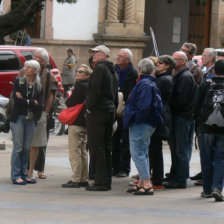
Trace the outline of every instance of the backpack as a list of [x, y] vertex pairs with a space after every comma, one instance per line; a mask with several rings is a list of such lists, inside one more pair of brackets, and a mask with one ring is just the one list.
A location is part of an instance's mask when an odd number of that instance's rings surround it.
[[159, 89], [158, 88], [155, 83], [151, 82], [152, 92], [152, 103], [151, 107], [152, 111], [152, 115], [156, 125], [157, 125], [157, 127], [162, 125], [163, 123], [163, 115], [162, 117], [163, 111], [163, 105]]
[[220, 83], [212, 82], [205, 97], [204, 111], [205, 111], [205, 120], [204, 124], [211, 126], [215, 125], [218, 127], [224, 127], [224, 84]]
[[[14, 105], [13, 90], [10, 95], [9, 102], [6, 107], [6, 116], [8, 120], [10, 120], [10, 116]], [[42, 88], [42, 86], [40, 82], [35, 82], [35, 86], [37, 89], [38, 95], [41, 92]], [[19, 86], [24, 84], [26, 82], [26, 78], [23, 76], [21, 77], [19, 77]]]

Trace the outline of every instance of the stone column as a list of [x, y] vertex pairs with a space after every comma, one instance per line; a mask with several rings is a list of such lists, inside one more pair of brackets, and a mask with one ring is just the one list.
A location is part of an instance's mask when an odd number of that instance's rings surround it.
[[134, 19], [135, 2], [135, 0], [125, 0], [124, 18], [124, 22], [128, 24], [132, 24], [137, 22]]
[[119, 22], [118, 17], [118, 0], [108, 0], [107, 15], [107, 19], [106, 21], [110, 23], [117, 23]]
[[118, 0], [108, 0], [107, 9], [107, 17], [105, 25], [105, 33], [109, 34], [113, 33], [114, 34], [123, 34], [123, 25], [118, 19]]

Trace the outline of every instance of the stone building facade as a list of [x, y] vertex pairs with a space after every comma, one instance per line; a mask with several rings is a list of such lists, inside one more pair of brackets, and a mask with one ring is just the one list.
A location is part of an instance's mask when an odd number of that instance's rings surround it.
[[[41, 13], [41, 19], [40, 38], [32, 38], [32, 45], [45, 47], [54, 58], [60, 70], [66, 55], [65, 53], [68, 48], [72, 48], [74, 51], [78, 60], [78, 65], [84, 63], [88, 63], [88, 58], [89, 56], [87, 52], [89, 48], [99, 44], [104, 44], [111, 49], [111, 59], [114, 63], [120, 48], [126, 47], [132, 49], [133, 53], [133, 61], [136, 66], [138, 62], [143, 56], [148, 56], [151, 51], [149, 43], [152, 43], [150, 35], [146, 30], [152, 22], [154, 18], [149, 17], [149, 9], [156, 12], [169, 14], [169, 9], [177, 7], [176, 12], [179, 12], [178, 7], [183, 7], [187, 11], [189, 7], [189, 2], [194, 0], [182, 1], [181, 5], [179, 0], [159, 0], [161, 3], [156, 5], [153, 0], [94, 0], [98, 3], [97, 7], [98, 13], [98, 23], [97, 32], [93, 33], [91, 40], [67, 39], [54, 39], [54, 30], [52, 18], [55, 0], [51, 1], [47, 0], [44, 9]], [[210, 25], [208, 30], [209, 34], [209, 43], [205, 47], [209, 46], [217, 48], [224, 46], [224, 0], [206, 0], [206, 2], [210, 3]], [[182, 27], [184, 30], [184, 36], [179, 43], [174, 44], [167, 42], [168, 49], [165, 53], [169, 54], [180, 47], [182, 45], [182, 41], [187, 41], [188, 37], [188, 26], [190, 26], [189, 22], [185, 22]], [[11, 0], [4, 0], [3, 8], [6, 13], [9, 9], [11, 4]], [[190, 12], [190, 9], [185, 15], [185, 21], [188, 21]], [[154, 22], [155, 26], [153, 30], [158, 31], [157, 19]], [[161, 5], [162, 3], [164, 5], [164, 12], [160, 12]], [[158, 44], [159, 44], [165, 40], [161, 37]], [[93, 0], [85, 0], [89, 2]]]

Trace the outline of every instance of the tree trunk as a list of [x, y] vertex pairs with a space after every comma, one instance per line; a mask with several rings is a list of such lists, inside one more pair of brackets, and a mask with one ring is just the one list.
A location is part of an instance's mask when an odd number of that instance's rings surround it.
[[28, 26], [32, 23], [35, 17], [37, 12], [40, 11], [43, 7], [42, 2], [46, 0], [31, 0], [33, 1], [27, 0], [23, 0], [25, 1], [21, 1], [20, 5], [15, 9], [7, 13], [0, 16], [0, 43], [4, 38], [4, 37], [27, 27]]

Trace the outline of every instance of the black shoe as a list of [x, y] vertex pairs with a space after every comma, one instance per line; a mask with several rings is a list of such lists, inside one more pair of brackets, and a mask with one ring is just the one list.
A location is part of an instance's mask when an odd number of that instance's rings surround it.
[[174, 178], [172, 177], [168, 177], [164, 178], [163, 182], [174, 182]]
[[165, 175], [167, 178], [170, 177], [171, 174], [169, 173], [165, 173]]
[[88, 185], [87, 187], [86, 185], [86, 190], [89, 191], [107, 191], [111, 190], [111, 186], [109, 185]]
[[192, 180], [201, 180], [202, 178], [202, 173], [201, 172], [192, 177], [189, 178]]
[[88, 182], [80, 182], [80, 187], [84, 187], [88, 186]]
[[80, 183], [78, 182], [68, 181], [67, 183], [60, 185], [64, 188], [80, 188]]
[[224, 198], [222, 194], [222, 191], [216, 188], [214, 188], [212, 192], [212, 197], [215, 198], [216, 203], [217, 202], [224, 201]]
[[163, 185], [165, 186], [163, 187], [172, 189], [181, 188], [186, 188], [186, 184], [184, 183], [177, 182], [173, 181], [175, 182], [170, 182], [166, 184]]
[[121, 171], [117, 173], [116, 177], [120, 178], [127, 177], [130, 175], [128, 173], [124, 171]]

